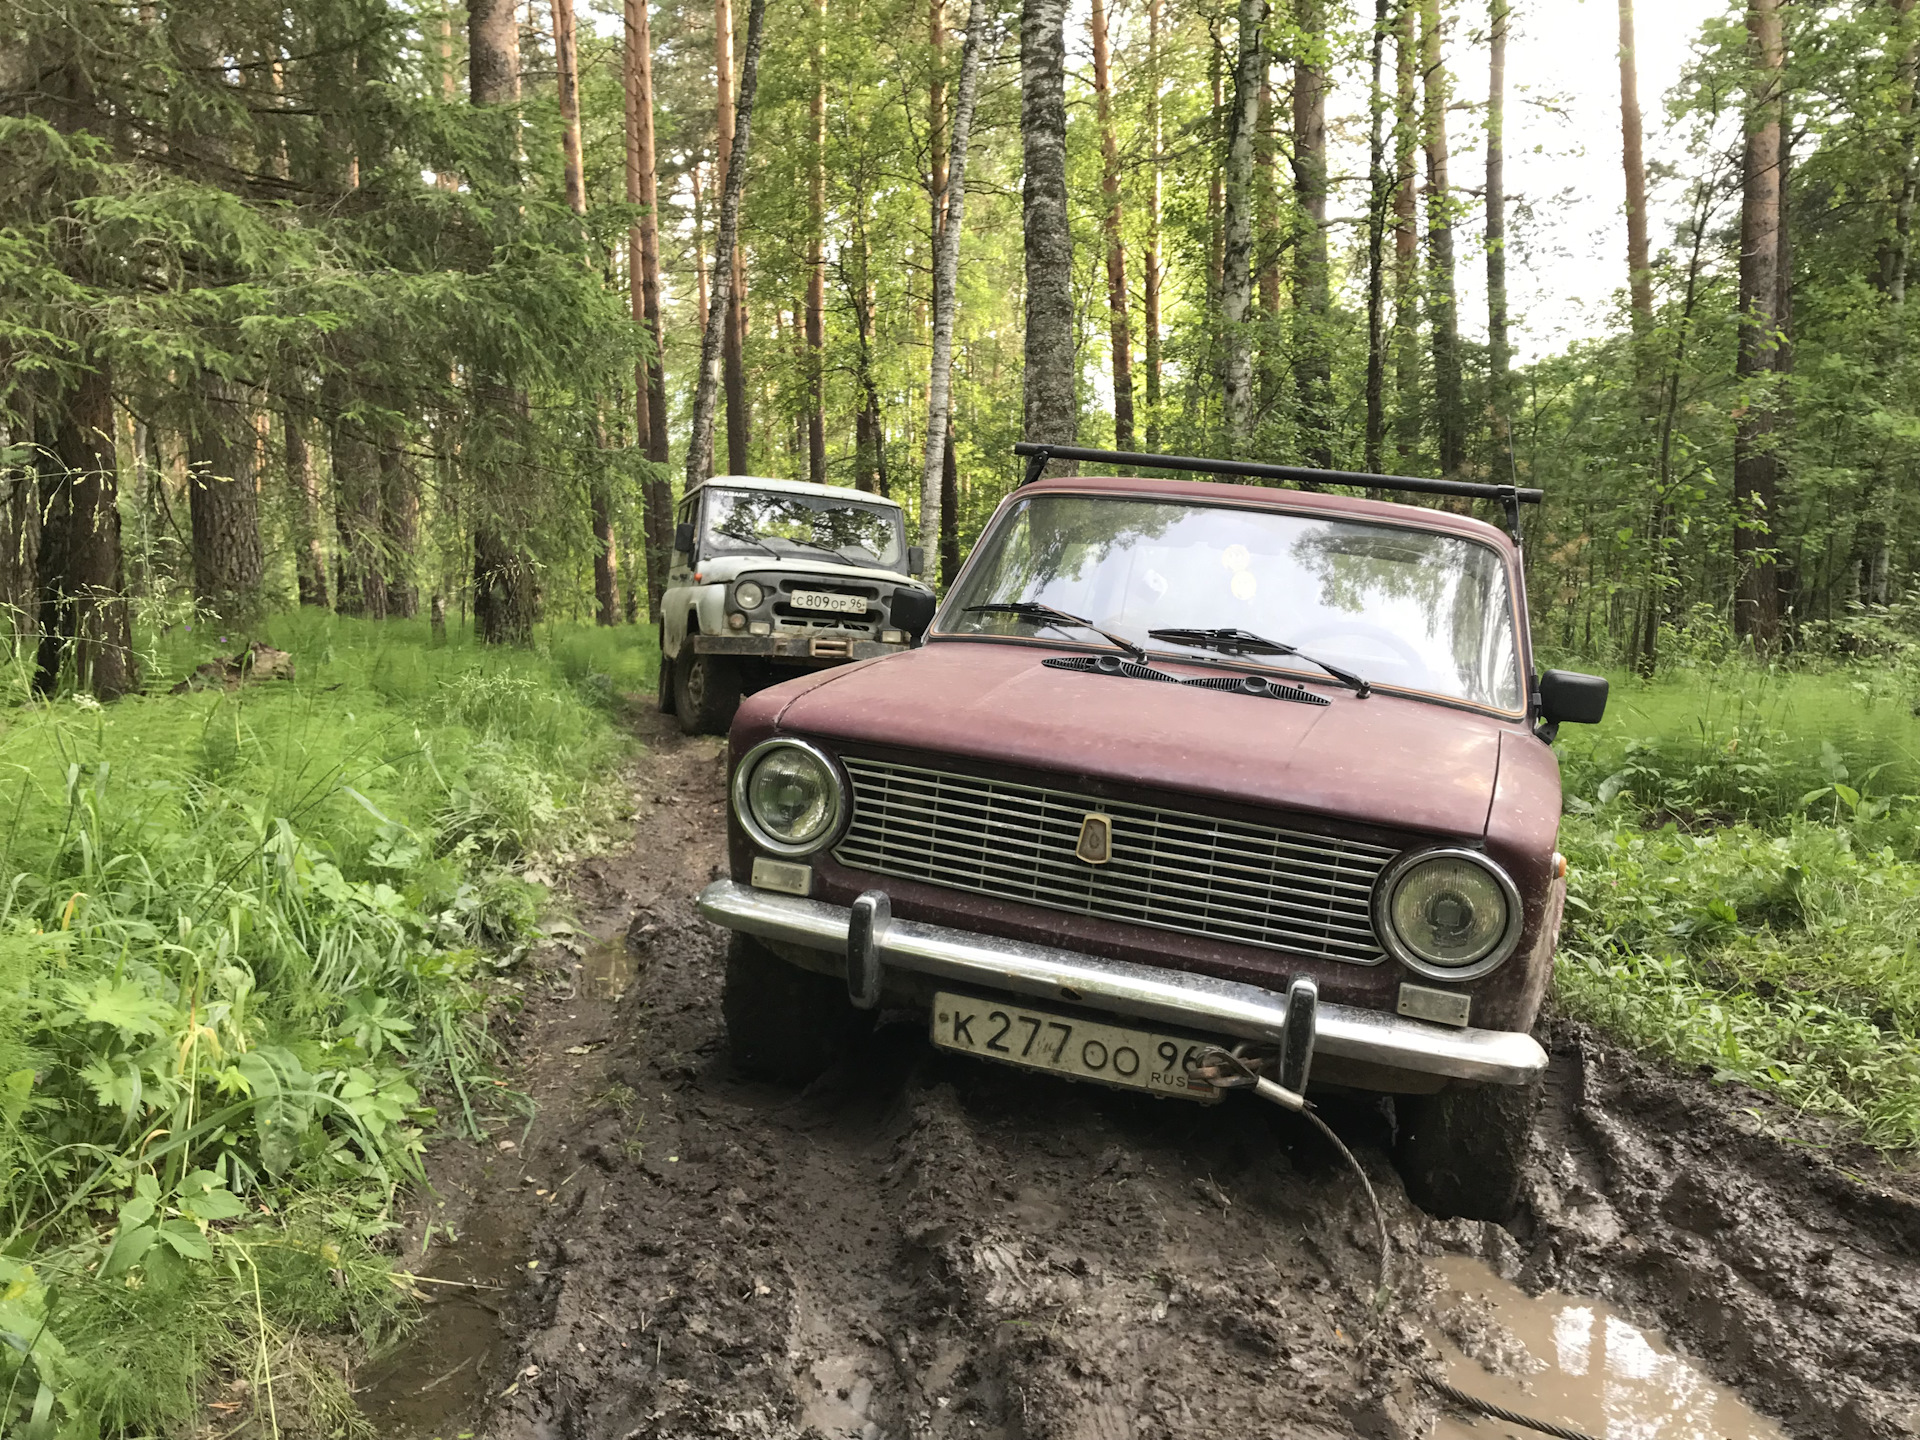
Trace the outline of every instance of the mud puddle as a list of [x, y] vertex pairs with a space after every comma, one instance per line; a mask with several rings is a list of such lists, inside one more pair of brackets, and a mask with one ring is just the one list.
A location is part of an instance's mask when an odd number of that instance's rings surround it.
[[[1446, 1362], [1440, 1373], [1452, 1384], [1495, 1405], [1589, 1433], [1599, 1440], [1785, 1440], [1785, 1431], [1705, 1375], [1691, 1359], [1675, 1353], [1662, 1336], [1637, 1327], [1607, 1303], [1546, 1292], [1533, 1297], [1471, 1256], [1449, 1256], [1429, 1262], [1444, 1278], [1439, 1347]], [[1490, 1436], [1525, 1436], [1534, 1433], [1482, 1416], [1470, 1420], [1443, 1413], [1432, 1432], [1432, 1440], [1486, 1440]]]

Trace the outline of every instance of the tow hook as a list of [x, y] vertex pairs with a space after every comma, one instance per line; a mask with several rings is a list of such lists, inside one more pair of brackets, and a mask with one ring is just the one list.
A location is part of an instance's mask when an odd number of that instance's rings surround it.
[[1279, 1049], [1277, 1081], [1263, 1075], [1266, 1059], [1247, 1056], [1245, 1044], [1229, 1050], [1217, 1046], [1204, 1051], [1195, 1076], [1219, 1089], [1250, 1088], [1261, 1097], [1299, 1114], [1307, 1108], [1306, 1092], [1317, 1031], [1317, 984], [1312, 978], [1300, 976], [1291, 982]]

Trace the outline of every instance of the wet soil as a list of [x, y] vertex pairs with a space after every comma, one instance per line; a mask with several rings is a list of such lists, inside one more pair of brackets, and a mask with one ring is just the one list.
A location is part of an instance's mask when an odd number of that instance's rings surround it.
[[[1526, 1295], [1584, 1296], [1602, 1335], [1657, 1368], [1711, 1402], [1705, 1435], [1878, 1437], [1920, 1436], [1920, 1207], [1900, 1176], [1774, 1134], [1785, 1122], [1757, 1099], [1655, 1069], [1564, 1022], [1546, 1028], [1554, 1059], [1524, 1211], [1509, 1228], [1433, 1219], [1409, 1204], [1390, 1165], [1391, 1107], [1365, 1098], [1321, 1102], [1378, 1189], [1396, 1249], [1391, 1300], [1375, 1306], [1375, 1228], [1356, 1183], [1330, 1148], [1297, 1119], [1238, 1095], [1213, 1108], [1080, 1086], [935, 1053], [910, 1017], [886, 1019], [856, 1055], [800, 1093], [741, 1080], [726, 1063], [719, 1004], [725, 937], [696, 916], [692, 898], [724, 864], [721, 742], [687, 740], [651, 712], [636, 718], [649, 751], [634, 772], [636, 837], [629, 851], [589, 863], [571, 881], [579, 933], [548, 949], [512, 1039], [535, 1116], [488, 1145], [448, 1146], [409, 1240], [409, 1258], [440, 1285], [422, 1330], [374, 1375], [362, 1399], [382, 1436], [538, 1440], [708, 1436], [1119, 1440], [1123, 1437], [1400, 1437], [1524, 1433], [1451, 1414], [1411, 1377], [1421, 1367], [1599, 1436], [1692, 1436], [1617, 1385], [1561, 1386]], [[1714, 1381], [1776, 1419], [1771, 1431]]]

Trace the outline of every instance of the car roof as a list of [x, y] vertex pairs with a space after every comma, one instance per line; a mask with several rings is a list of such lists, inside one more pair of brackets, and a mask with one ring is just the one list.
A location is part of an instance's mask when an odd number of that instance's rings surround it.
[[704, 483], [708, 485], [732, 486], [813, 495], [832, 498], [857, 498], [860, 502], [901, 508], [900, 501], [843, 486], [824, 485], [807, 482], [756, 476], [714, 475]]
[[1184, 500], [1191, 502], [1251, 506], [1298, 512], [1320, 512], [1361, 520], [1452, 532], [1490, 543], [1505, 551], [1514, 548], [1511, 539], [1502, 529], [1475, 518], [1436, 508], [1349, 496], [1247, 483], [1230, 483], [1106, 475], [1050, 477], [1016, 488], [1009, 498], [1044, 492], [1086, 493], [1093, 492]]

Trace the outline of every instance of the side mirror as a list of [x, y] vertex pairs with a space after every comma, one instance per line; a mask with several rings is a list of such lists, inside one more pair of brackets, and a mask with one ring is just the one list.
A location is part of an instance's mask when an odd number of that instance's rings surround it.
[[890, 622], [894, 627], [908, 632], [916, 642], [924, 635], [929, 626], [937, 608], [937, 598], [929, 592], [902, 587], [894, 591], [889, 608]]
[[681, 522], [675, 526], [673, 541], [673, 547], [675, 551], [685, 554], [691, 559], [695, 545], [695, 527], [690, 523]]
[[1542, 717], [1548, 724], [1569, 723], [1595, 724], [1600, 722], [1605, 712], [1609, 691], [1609, 682], [1605, 678], [1568, 671], [1550, 670], [1541, 673], [1539, 684]]
[[909, 546], [907, 553], [907, 569], [909, 574], [915, 577], [921, 576], [925, 573], [926, 561], [925, 548], [920, 546]]

